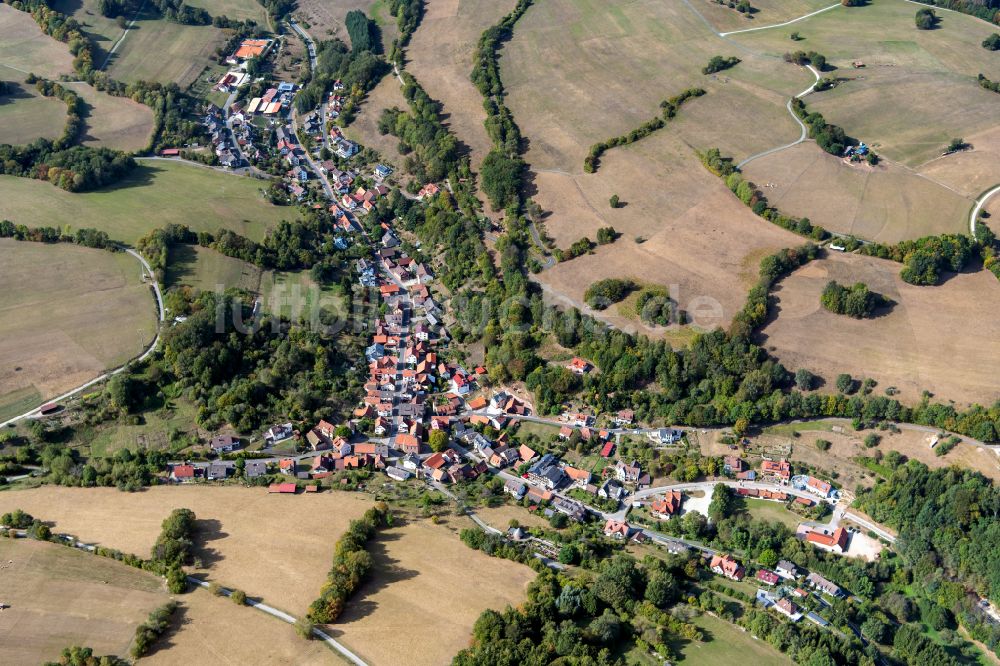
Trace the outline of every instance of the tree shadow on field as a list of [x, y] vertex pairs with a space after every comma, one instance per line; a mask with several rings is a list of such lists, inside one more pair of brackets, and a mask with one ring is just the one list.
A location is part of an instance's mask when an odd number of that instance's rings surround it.
[[202, 561], [201, 568], [209, 568], [225, 558], [218, 550], [207, 545], [209, 542], [223, 539], [229, 536], [222, 528], [221, 522], [215, 519], [195, 519], [195, 543], [194, 556]]
[[[399, 540], [402, 536], [401, 532], [390, 529], [381, 531], [376, 538], [368, 542], [367, 550], [371, 554], [374, 564], [371, 577], [364, 583], [347, 603], [343, 614], [336, 624], [347, 624], [364, 619], [378, 609], [378, 603], [370, 598], [380, 591], [395, 583], [421, 575], [419, 571], [404, 568], [399, 565], [399, 561], [389, 556], [387, 544]], [[394, 527], [399, 528], [398, 522]]]
[[147, 163], [138, 163], [136, 167], [124, 178], [97, 191], [106, 193], [129, 188], [148, 186], [154, 184], [157, 176], [165, 171], [164, 168]]
[[143, 657], [149, 657], [156, 654], [161, 651], [165, 651], [176, 645], [175, 638], [179, 631], [184, 627], [193, 622], [188, 616], [188, 609], [182, 601], [171, 616], [166, 631], [158, 638], [157, 638]]
[[183, 244], [177, 244], [169, 249], [169, 261], [165, 283], [167, 287], [175, 286], [183, 284], [190, 284], [191, 279], [197, 275], [197, 253], [193, 245]]
[[26, 86], [27, 84], [21, 83], [14, 81], [8, 81], [8, 91], [5, 95], [0, 95], [0, 106], [14, 103], [17, 99], [27, 99], [33, 97], [30, 91]]

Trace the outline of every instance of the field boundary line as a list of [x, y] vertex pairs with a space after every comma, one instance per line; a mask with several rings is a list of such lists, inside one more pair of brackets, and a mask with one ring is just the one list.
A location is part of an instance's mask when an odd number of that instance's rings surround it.
[[[42, 406], [49, 403], [62, 401], [94, 385], [126, 370], [132, 363], [141, 362], [150, 356], [157, 348], [160, 336], [159, 324], [154, 338], [146, 350], [139, 356], [128, 360], [124, 364], [93, 379], [59, 396], [45, 400], [38, 406], [27, 412], [0, 423], [0, 429], [21, 420], [37, 415]], [[165, 321], [165, 313], [160, 288], [154, 274], [145, 259], [131, 248], [125, 248], [124, 251], [138, 260], [144, 272], [149, 274], [157, 308], [157, 319], [160, 324]]]
[[752, 32], [785, 26], [793, 24], [811, 17], [831, 10], [841, 6], [839, 2], [829, 6], [794, 19], [781, 23], [738, 30], [725, 32], [715, 32], [721, 37], [726, 37], [730, 35]]
[[[323, 631], [314, 627], [312, 633], [329, 645], [349, 661], [357, 666], [368, 666], [367, 663], [341, 643]], [[277, 618], [293, 626], [297, 620], [294, 616], [259, 601], [247, 599], [247, 605], [262, 612]], [[191, 576], [187, 576], [188, 582], [204, 589], [209, 588], [209, 583]], [[226, 596], [231, 596], [232, 591], [226, 588], [220, 588], [221, 593]]]

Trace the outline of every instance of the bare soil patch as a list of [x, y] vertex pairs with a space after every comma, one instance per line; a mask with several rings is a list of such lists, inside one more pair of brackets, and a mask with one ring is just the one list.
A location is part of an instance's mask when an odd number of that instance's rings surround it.
[[141, 353], [155, 336], [156, 308], [149, 286], [141, 282], [138, 262], [128, 255], [66, 244], [51, 245], [2, 239], [0, 243], [0, 354], [0, 397], [32, 386], [47, 399], [81, 384]]
[[351, 520], [358, 517], [372, 504], [367, 496], [337, 492], [289, 496], [268, 495], [265, 489], [234, 486], [155, 487], [139, 493], [123, 493], [113, 489], [82, 489], [47, 486], [38, 489], [0, 494], [0, 513], [20, 508], [44, 520], [55, 521], [56, 531], [72, 533], [85, 542], [94, 542], [147, 557], [161, 528], [161, 522], [175, 508], [193, 509], [200, 523], [199, 545], [204, 567], [193, 572], [224, 586], [242, 588], [250, 597], [262, 597], [267, 603], [299, 617], [317, 596], [332, 562], [333, 547]]
[[0, 544], [0, 585], [0, 601], [9, 606], [0, 614], [0, 662], [7, 664], [36, 664], [57, 660], [62, 649], [75, 644], [93, 647], [95, 654], [126, 655], [137, 625], [144, 621], [150, 612], [167, 601], [168, 596], [160, 578], [106, 558], [102, 558], [60, 545], [24, 539], [1, 539]]
[[400, 655], [407, 655], [407, 663], [417, 666], [447, 664], [455, 654], [469, 643], [473, 624], [481, 612], [489, 608], [500, 609], [523, 601], [527, 584], [536, 577], [534, 571], [523, 565], [489, 556], [466, 547], [456, 535], [459, 529], [474, 525], [466, 518], [452, 518], [447, 526], [420, 521], [382, 531], [369, 548], [376, 562], [374, 577], [355, 594], [338, 622], [328, 628], [331, 635], [347, 644], [371, 664], [399, 664]]
[[[830, 387], [840, 372], [848, 372], [857, 377], [871, 377], [879, 381], [878, 392], [892, 385], [900, 389], [899, 399], [915, 404], [925, 389], [931, 391], [938, 400], [953, 400], [962, 405], [971, 403], [992, 404], [1000, 394], [998, 363], [1000, 356], [1000, 316], [983, 304], [997, 301], [1000, 284], [988, 271], [956, 275], [937, 287], [919, 287], [904, 283], [899, 276], [900, 264], [866, 257], [834, 253], [827, 259], [813, 262], [792, 274], [776, 287], [777, 317], [763, 329], [762, 343], [789, 368], [806, 367], [822, 376]], [[897, 302], [890, 312], [874, 319], [858, 320], [828, 312], [820, 306], [819, 295], [831, 278], [843, 283], [866, 282], [870, 288]], [[955, 326], [953, 322], [975, 322], [975, 326]]]

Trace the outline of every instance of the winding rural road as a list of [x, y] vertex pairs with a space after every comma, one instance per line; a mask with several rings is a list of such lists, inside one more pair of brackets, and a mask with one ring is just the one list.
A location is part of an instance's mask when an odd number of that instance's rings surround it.
[[813, 92], [820, 79], [820, 73], [810, 64], [805, 66], [813, 74], [815, 78], [814, 82], [806, 89], [794, 97], [789, 99], [786, 104], [786, 108], [793, 119], [800, 127], [801, 131], [800, 136], [796, 141], [764, 151], [749, 157], [737, 164], [737, 168], [740, 169], [747, 164], [756, 159], [779, 152], [797, 145], [804, 142], [807, 138], [808, 134], [808, 128], [799, 118], [792, 108], [792, 100], [803, 97]]
[[[350, 662], [358, 666], [367, 666], [367, 663], [341, 643], [322, 630], [314, 627], [313, 634], [330, 646]], [[247, 605], [282, 620], [287, 623], [294, 625], [297, 620], [294, 616], [272, 607], [260, 601], [255, 601], [248, 598]], [[188, 582], [203, 588], [208, 588], [210, 583], [188, 576]], [[223, 588], [219, 588], [225, 596], [230, 596], [233, 591]]]
[[[42, 406], [51, 403], [60, 402], [96, 384], [122, 372], [133, 363], [142, 361], [149, 357], [155, 350], [158, 344], [160, 332], [158, 326], [156, 335], [146, 350], [138, 357], [129, 361], [123, 365], [100, 376], [59, 396], [46, 400], [38, 406], [27, 412], [0, 423], [0, 429], [23, 419], [38, 416]], [[165, 312], [160, 287], [147, 261], [140, 255], [130, 248], [125, 248], [125, 252], [134, 257], [139, 261], [145, 275], [148, 275], [154, 293], [158, 311], [158, 322], [162, 323], [165, 319]]]
[[1000, 192], [1000, 184], [984, 193], [976, 200], [976, 203], [970, 215], [969, 223], [970, 233], [974, 236], [976, 232], [976, 225], [980, 211], [990, 198], [998, 192]]

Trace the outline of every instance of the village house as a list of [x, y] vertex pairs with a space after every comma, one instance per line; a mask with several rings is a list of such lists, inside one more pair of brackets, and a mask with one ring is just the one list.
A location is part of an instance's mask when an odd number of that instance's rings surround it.
[[628, 539], [631, 533], [631, 529], [627, 522], [619, 521], [610, 518], [605, 524], [603, 532], [606, 537], [622, 540]]
[[773, 607], [776, 611], [789, 618], [793, 622], [797, 622], [802, 616], [798, 606], [790, 600], [786, 598], [782, 598], [775, 603]]
[[791, 472], [790, 462], [785, 461], [777, 461], [763, 460], [761, 463], [761, 472], [763, 476], [775, 478], [781, 482], [786, 483], [790, 480]]
[[550, 490], [555, 490], [562, 486], [566, 481], [567, 477], [563, 470], [559, 467], [558, 460], [552, 454], [546, 453], [536, 462], [530, 467], [527, 473], [530, 480], [535, 484], [543, 486]]
[[525, 495], [527, 491], [527, 488], [525, 484], [515, 479], [507, 479], [504, 484], [504, 492], [511, 495], [517, 500], [521, 500]]
[[742, 459], [737, 456], [725, 456], [723, 460], [723, 469], [726, 474], [736, 474], [743, 471], [744, 467]]
[[553, 508], [576, 522], [582, 522], [586, 516], [587, 511], [584, 505], [574, 500], [557, 496], [552, 501]]
[[210, 440], [209, 447], [214, 453], [219, 454], [232, 451], [241, 448], [241, 444], [239, 438], [232, 435], [218, 435]]
[[570, 363], [565, 367], [575, 374], [579, 375], [583, 375], [587, 373], [592, 369], [592, 365], [587, 361], [579, 357], [573, 357]]
[[620, 501], [627, 495], [627, 492], [620, 482], [615, 479], [607, 479], [597, 491], [597, 495], [602, 498], [611, 500]]
[[590, 482], [591, 476], [590, 472], [588, 471], [576, 468], [567, 465], [563, 467], [563, 471], [570, 480], [571, 484], [571, 488], [583, 488]]
[[637, 462], [633, 460], [630, 464], [623, 461], [618, 461], [614, 467], [614, 472], [617, 479], [624, 483], [637, 483], [642, 473], [641, 468]]
[[624, 409], [617, 412], [615, 418], [615, 424], [620, 427], [630, 425], [634, 422], [634, 411], [630, 409]]
[[295, 494], [297, 491], [297, 485], [293, 482], [286, 482], [284, 483], [274, 483], [269, 485], [267, 491], [270, 494]]
[[775, 568], [775, 572], [781, 577], [792, 581], [798, 577], [798, 567], [793, 563], [786, 560], [779, 560]]
[[661, 520], [667, 520], [678, 514], [681, 508], [683, 500], [681, 491], [674, 490], [667, 492], [663, 499], [653, 501], [650, 505], [649, 510], [651, 515]]
[[412, 473], [409, 471], [400, 467], [392, 466], [388, 466], [385, 471], [388, 477], [401, 482], [408, 480], [412, 477]]
[[214, 461], [208, 465], [206, 476], [207, 480], [225, 480], [234, 473], [235, 469], [234, 464], [230, 462]]
[[844, 596], [843, 590], [837, 585], [817, 573], [813, 572], [808, 575], [805, 580], [806, 584], [819, 591], [832, 597], [839, 598]]
[[741, 581], [745, 575], [745, 569], [740, 563], [729, 555], [715, 554], [710, 561], [710, 569], [715, 573], [736, 581]]
[[197, 476], [201, 475], [199, 470], [193, 466], [188, 464], [183, 464], [181, 465], [175, 465], [172, 469], [170, 475], [171, 479], [178, 482], [190, 482], [195, 480]]
[[847, 549], [850, 536], [846, 529], [842, 527], [837, 527], [832, 534], [828, 534], [826, 530], [818, 531], [814, 531], [810, 530], [805, 533], [805, 540], [820, 549], [829, 552], [840, 554], [844, 553]]
[[776, 573], [763, 569], [757, 571], [755, 578], [760, 582], [770, 586], [776, 585], [779, 582], [780, 578]]
[[526, 495], [530, 501], [540, 504], [549, 501], [553, 498], [553, 494], [551, 491], [529, 485]]
[[832, 488], [831, 484], [814, 477], [809, 477], [806, 483], [806, 489], [811, 492], [823, 498], [827, 498], [831, 495]]
[[265, 462], [261, 460], [247, 460], [244, 469], [244, 476], [248, 479], [256, 478], [267, 474], [267, 466]]
[[668, 445], [677, 443], [683, 438], [683, 431], [675, 428], [660, 428], [647, 433], [647, 437], [655, 443], [661, 445]]

